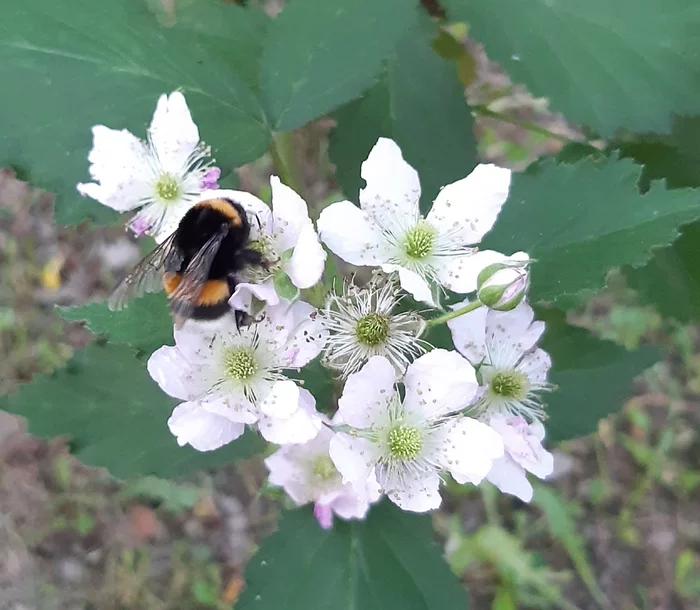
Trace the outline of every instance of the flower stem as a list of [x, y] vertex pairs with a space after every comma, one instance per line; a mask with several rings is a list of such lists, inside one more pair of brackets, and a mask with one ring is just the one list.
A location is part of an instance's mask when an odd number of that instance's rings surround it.
[[464, 307], [447, 313], [427, 321], [427, 327], [430, 328], [447, 322], [453, 319], [482, 307], [483, 305], [479, 300], [475, 300]]
[[296, 160], [293, 144], [292, 132], [280, 132], [274, 134], [270, 142], [269, 151], [275, 169], [283, 183], [291, 187], [303, 198], [305, 198], [305, 189]]
[[516, 125], [532, 132], [537, 133], [546, 137], [555, 139], [565, 143], [570, 143], [578, 141], [551, 131], [531, 121], [522, 120], [490, 109], [487, 105], [475, 105], [470, 108], [475, 114], [492, 118]]

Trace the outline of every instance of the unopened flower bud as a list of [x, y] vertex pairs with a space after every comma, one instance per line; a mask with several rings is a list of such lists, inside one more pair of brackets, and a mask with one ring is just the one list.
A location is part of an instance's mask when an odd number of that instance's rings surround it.
[[518, 252], [500, 262], [489, 265], [480, 272], [477, 279], [477, 297], [482, 304], [497, 311], [511, 311], [524, 299], [530, 284], [528, 267], [531, 260], [525, 252]]

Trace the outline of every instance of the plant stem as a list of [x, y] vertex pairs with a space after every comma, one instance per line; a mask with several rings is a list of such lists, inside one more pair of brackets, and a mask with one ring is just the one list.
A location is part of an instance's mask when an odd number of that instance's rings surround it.
[[430, 328], [447, 322], [453, 319], [482, 307], [483, 305], [479, 300], [475, 300], [464, 307], [447, 313], [427, 321], [427, 327]]
[[579, 140], [573, 140], [565, 136], [553, 132], [533, 122], [519, 119], [490, 109], [485, 105], [477, 105], [470, 107], [475, 114], [492, 118], [516, 125], [532, 132], [567, 143], [577, 142]]
[[291, 187], [303, 198], [305, 198], [305, 189], [296, 160], [293, 144], [292, 132], [280, 132], [274, 134], [270, 142], [269, 150], [273, 163], [275, 169], [283, 183]]

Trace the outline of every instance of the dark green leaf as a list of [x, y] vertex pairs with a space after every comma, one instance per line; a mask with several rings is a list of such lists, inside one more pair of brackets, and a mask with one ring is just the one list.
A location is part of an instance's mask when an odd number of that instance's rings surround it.
[[125, 344], [149, 354], [161, 346], [173, 343], [173, 323], [169, 311], [165, 295], [161, 292], [144, 296], [130, 301], [124, 310], [115, 312], [108, 309], [106, 302], [100, 302], [74, 307], [59, 307], [59, 313], [63, 318], [73, 321], [85, 321], [88, 328], [95, 334], [104, 334], [112, 343]]
[[65, 368], [48, 375], [35, 376], [34, 381], [21, 387], [19, 393], [0, 398], [0, 408], [27, 417], [30, 432], [41, 437], [69, 436], [77, 456], [87, 465], [105, 467], [117, 478], [150, 474], [162, 477], [180, 477], [192, 471], [227, 464], [250, 456], [261, 448], [262, 442], [251, 432], [223, 448], [212, 452], [198, 452], [188, 447], [179, 447], [167, 426], [167, 420], [177, 401], [167, 396], [148, 375], [145, 362], [135, 359], [132, 349], [122, 346], [93, 344], [76, 353]]
[[331, 607], [349, 610], [384, 610], [398, 608], [402, 610], [464, 610], [468, 605], [463, 588], [451, 573], [434, 542], [430, 516], [406, 513], [386, 501], [372, 509], [365, 522], [345, 522], [337, 519], [332, 530], [322, 530], [307, 507], [284, 515], [277, 532], [263, 542], [262, 547], [249, 563], [245, 577], [247, 586], [236, 606], [238, 610], [326, 610]]
[[646, 194], [640, 195], [637, 185], [641, 168], [628, 160], [605, 159], [597, 161], [589, 158], [571, 165], [549, 161], [539, 164], [533, 173], [514, 175], [510, 194], [494, 228], [483, 241], [483, 247], [510, 253], [522, 249], [537, 261], [532, 267], [531, 301], [563, 302], [568, 307], [572, 307], [603, 286], [607, 272], [613, 267], [623, 265], [640, 266], [649, 261], [653, 248], [666, 245], [678, 237], [678, 226], [700, 217], [700, 205], [697, 192], [692, 190], [666, 190], [663, 184], [654, 183]]
[[80, 198], [75, 189], [75, 183], [88, 180], [87, 154], [92, 142], [91, 126], [100, 123], [116, 129], [126, 128], [143, 138], [159, 95], [182, 88], [203, 139], [212, 145], [218, 164], [225, 168], [253, 160], [265, 151], [270, 134], [258, 100], [250, 87], [252, 76], [250, 66], [257, 63], [260, 43], [253, 40], [262, 33], [261, 16], [238, 7], [199, 3], [183, 10], [182, 23], [165, 29], [142, 0], [121, 0], [114, 2], [95, 2], [91, 0], [9, 0], [0, 23], [0, 78], [6, 85], [0, 99], [0, 116], [5, 117], [0, 136], [0, 166], [13, 166], [31, 171], [32, 183], [57, 194], [56, 212], [59, 223], [76, 223], [90, 217], [101, 223], [114, 221], [115, 214], [95, 201]]
[[474, 38], [483, 43], [490, 58], [500, 62], [516, 82], [522, 82], [537, 96], [549, 97], [554, 110], [563, 112], [571, 121], [587, 124], [604, 136], [611, 135], [618, 127], [640, 132], [665, 132], [670, 129], [672, 114], [688, 115], [700, 112], [700, 46], [697, 41], [700, 28], [700, 4], [683, 0], [591, 0], [557, 0], [523, 3], [519, 0], [443, 0], [450, 19], [468, 22]]
[[545, 320], [547, 326], [541, 345], [551, 356], [553, 364], [549, 379], [558, 388], [544, 397], [547, 404], [548, 418], [545, 423], [548, 441], [557, 442], [589, 434], [596, 430], [599, 420], [620, 409], [624, 400], [632, 391], [634, 378], [661, 358], [659, 350], [652, 346], [644, 346], [634, 351], [630, 351], [609, 341], [597, 339], [586, 330], [566, 323], [563, 313], [555, 310], [538, 311], [538, 318]]
[[416, 18], [415, 3], [408, 0], [324, 0], [295, 0], [288, 3], [270, 27], [262, 59], [262, 87], [271, 123], [278, 132], [294, 129], [356, 97], [373, 84], [381, 68], [381, 63]]
[[641, 269], [626, 268], [625, 274], [631, 287], [637, 290], [642, 299], [656, 308], [661, 315], [674, 318], [682, 322], [688, 322], [700, 319], [700, 223], [696, 222], [687, 226], [682, 230], [681, 237], [669, 247], [656, 251], [651, 261]]
[[473, 132], [473, 118], [464, 98], [464, 89], [458, 79], [455, 64], [440, 58], [430, 45], [437, 32], [436, 26], [426, 19], [420, 19], [411, 31], [400, 41], [387, 61], [380, 81], [359, 100], [349, 103], [335, 114], [339, 124], [331, 135], [329, 153], [337, 168], [336, 179], [349, 199], [356, 201], [361, 186], [360, 167], [379, 137], [390, 137], [398, 143], [405, 158], [419, 173], [423, 192], [422, 207], [428, 209], [439, 188], [465, 176], [476, 166], [476, 145]]

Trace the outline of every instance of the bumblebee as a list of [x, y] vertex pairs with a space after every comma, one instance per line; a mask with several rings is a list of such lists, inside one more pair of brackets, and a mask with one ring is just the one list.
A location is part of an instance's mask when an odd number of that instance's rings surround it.
[[[132, 298], [164, 289], [176, 326], [181, 327], [187, 319], [204, 320], [216, 320], [231, 311], [228, 301], [239, 281], [239, 273], [250, 266], [266, 266], [263, 255], [257, 250], [250, 247], [250, 224], [245, 211], [239, 203], [222, 197], [199, 202], [189, 209], [174, 232], [163, 242], [141, 260], [132, 271], [117, 287], [107, 302], [111, 310], [119, 310]], [[251, 320], [245, 312], [234, 310], [237, 327]]]

